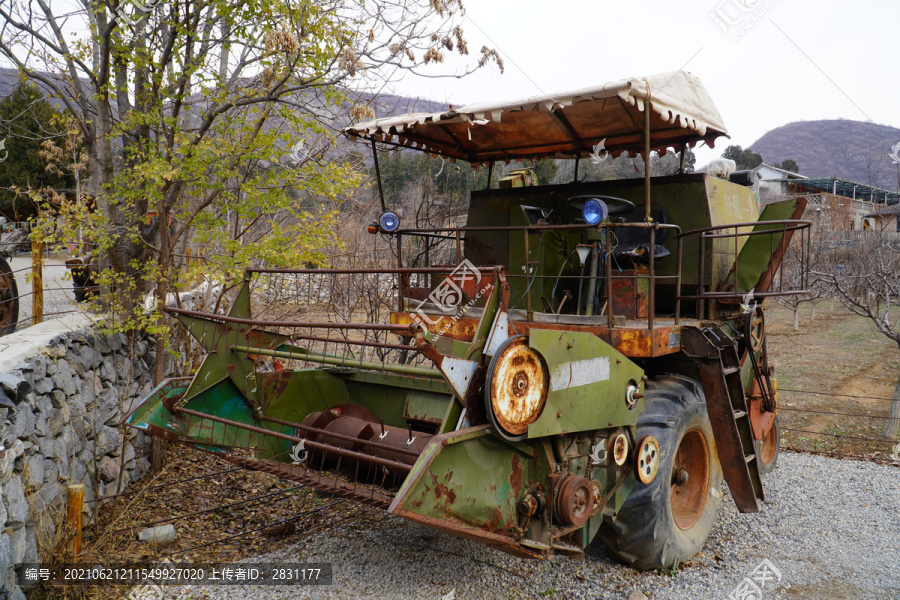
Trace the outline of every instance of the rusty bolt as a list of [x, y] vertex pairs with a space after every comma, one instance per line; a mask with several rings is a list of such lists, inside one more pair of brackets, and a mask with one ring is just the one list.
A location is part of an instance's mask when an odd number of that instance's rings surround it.
[[538, 508], [538, 500], [531, 494], [527, 494], [519, 504], [518, 509], [521, 515], [529, 517], [534, 515]]
[[687, 470], [683, 467], [679, 467], [673, 472], [672, 479], [672, 483], [679, 486], [682, 486], [688, 482], [689, 478], [689, 474]]

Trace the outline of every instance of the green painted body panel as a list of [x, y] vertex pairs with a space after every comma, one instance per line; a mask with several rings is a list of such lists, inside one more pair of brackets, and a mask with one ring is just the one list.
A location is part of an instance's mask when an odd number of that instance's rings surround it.
[[280, 432], [292, 434], [293, 429], [260, 421], [255, 415], [254, 409], [230, 380], [225, 380], [208, 388], [200, 395], [185, 401], [184, 394], [187, 388], [187, 379], [167, 380], [155, 389], [135, 410], [126, 420], [128, 424], [144, 431], [159, 428], [171, 434], [197, 443], [200, 447], [212, 451], [225, 451], [231, 447], [258, 448], [258, 457], [284, 461], [288, 455], [290, 444], [285, 441], [191, 415], [182, 414], [179, 418], [174, 417], [163, 405], [164, 399], [181, 398], [181, 407], [250, 425]]
[[[529, 345], [544, 357], [551, 377], [550, 386], [545, 407], [536, 421], [529, 426], [528, 438], [536, 438], [570, 432], [587, 431], [634, 424], [643, 407], [643, 400], [638, 400], [633, 409], [629, 410], [625, 401], [626, 391], [629, 381], [640, 382], [643, 372], [641, 368], [595, 335], [584, 332], [541, 330], [532, 329], [530, 333]], [[555, 370], [563, 372], [563, 377], [569, 377], [573, 368], [580, 366], [594, 369], [605, 364], [608, 374], [593, 373], [596, 382], [573, 386], [563, 389], [553, 390]], [[591, 374], [575, 373], [572, 377], [576, 382]]]
[[191, 377], [185, 377], [166, 380], [153, 389], [149, 395], [139, 403], [126, 418], [126, 423], [136, 428], [146, 431], [152, 426], [159, 427], [177, 433], [177, 430], [170, 426], [171, 415], [162, 406], [163, 401], [172, 398], [181, 398], [187, 390], [191, 381]]
[[[578, 277], [581, 271], [575, 247], [599, 236], [587, 229], [580, 231], [529, 234], [529, 272], [526, 278], [523, 232], [467, 232], [464, 255], [477, 265], [509, 265], [510, 308], [526, 309], [526, 289], [534, 311], [543, 312], [542, 297], [547, 298], [556, 310], [567, 288], [573, 296], [578, 296]], [[632, 179], [534, 187], [511, 188], [473, 192], [467, 226], [523, 226], [532, 222], [523, 207], [534, 207], [544, 211], [550, 223], [581, 223], [580, 212], [567, 204], [571, 196], [593, 194], [613, 196], [631, 201], [637, 206], [637, 220], [643, 219], [644, 179]], [[653, 178], [651, 185], [651, 204], [665, 211], [667, 222], [678, 224], [682, 232], [739, 222], [753, 222], [759, 219], [756, 194], [750, 188], [700, 174]], [[735, 253], [733, 240], [716, 240], [712, 253], [707, 249], [706, 259], [708, 282], [719, 281], [732, 269]], [[656, 274], [664, 276], [676, 274], [677, 235], [670, 229], [662, 245], [672, 254], [657, 261]], [[674, 284], [659, 282], [657, 296], [660, 314], [674, 311]], [[698, 285], [699, 261], [685, 259], [682, 271], [684, 294]], [[683, 256], [699, 257], [700, 236], [690, 236], [684, 239]], [[570, 300], [563, 307], [562, 313], [575, 314], [577, 304]], [[581, 291], [581, 307], [587, 294], [586, 286]], [[746, 239], [739, 239], [739, 252]], [[585, 275], [591, 267], [589, 259]]]
[[[711, 218], [711, 226], [719, 226], [737, 223], [755, 222], [760, 219], [756, 202], [756, 197], [751, 188], [714, 178], [708, 178], [706, 182]], [[745, 237], [721, 238], [711, 240], [711, 262], [707, 254], [707, 270], [710, 278], [706, 283], [723, 281], [734, 269], [735, 261], [748, 240], [746, 236]], [[738, 232], [750, 232], [752, 228], [738, 228]]]
[[446, 394], [437, 394], [421, 391], [413, 390], [409, 390], [405, 403], [405, 418], [415, 421], [442, 421], [447, 411], [451, 396]]
[[[762, 235], [750, 236], [741, 250], [738, 260], [738, 290], [749, 290], [758, 286], [759, 279], [769, 268], [772, 257], [772, 248], [777, 248], [783, 236], [780, 232], [772, 235]], [[761, 221], [770, 221], [791, 219], [797, 209], [798, 199], [793, 199], [767, 205], [764, 209], [760, 218]], [[780, 230], [778, 226], [757, 225], [753, 231]]]
[[277, 373], [267, 373], [261, 376], [263, 386], [267, 400], [264, 411], [265, 415], [283, 420], [299, 423], [311, 412], [324, 411], [333, 405], [350, 401], [347, 385], [342, 378], [324, 370], [310, 369]]
[[398, 493], [389, 511], [396, 513], [406, 511], [455, 524], [467, 525], [490, 532], [510, 532], [518, 520], [517, 506], [526, 489], [545, 489], [549, 469], [547, 459], [537, 460], [538, 452], [532, 450], [532, 455], [522, 452], [491, 433], [488, 425], [453, 432], [435, 438], [423, 452]]

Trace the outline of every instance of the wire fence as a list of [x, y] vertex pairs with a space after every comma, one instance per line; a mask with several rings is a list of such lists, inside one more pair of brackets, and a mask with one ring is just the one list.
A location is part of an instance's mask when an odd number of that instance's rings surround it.
[[[867, 396], [835, 393], [822, 390], [803, 390], [779, 387], [778, 411], [781, 416], [782, 449], [827, 455], [842, 458], [868, 460], [886, 464], [900, 466], [900, 440], [886, 434], [890, 423], [898, 420], [889, 413], [893, 398], [881, 396]], [[840, 402], [877, 401], [885, 404], [878, 411], [866, 412], [862, 410], [832, 410], [816, 406], [799, 406], [787, 402], [788, 399], [802, 401], [808, 404], [823, 398], [833, 398]]]
[[82, 263], [82, 269], [89, 268], [87, 257], [76, 257], [71, 250], [80, 245], [61, 243], [48, 246], [27, 239], [28, 223], [4, 223], [0, 242], [0, 333], [7, 334], [42, 322], [48, 318], [58, 317], [82, 311], [83, 294], [79, 294], [79, 281], [73, 277], [73, 261]]

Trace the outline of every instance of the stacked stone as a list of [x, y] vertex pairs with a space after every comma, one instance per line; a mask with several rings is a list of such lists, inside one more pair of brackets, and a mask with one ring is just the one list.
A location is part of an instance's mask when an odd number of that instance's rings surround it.
[[58, 335], [38, 353], [0, 375], [0, 462], [0, 599], [24, 600], [24, 565], [38, 563], [42, 551], [47, 551], [64, 516], [68, 484], [85, 485], [85, 510], [82, 523], [89, 524], [97, 504], [94, 500], [123, 490], [149, 469], [147, 442], [141, 432], [122, 425], [122, 419], [152, 388], [152, 368], [155, 352], [146, 340], [137, 340], [132, 345], [122, 333], [106, 336], [87, 330]]

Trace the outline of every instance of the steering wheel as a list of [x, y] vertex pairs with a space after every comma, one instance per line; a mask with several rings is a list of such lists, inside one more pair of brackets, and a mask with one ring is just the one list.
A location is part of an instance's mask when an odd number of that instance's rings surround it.
[[574, 196], [568, 199], [568, 204], [574, 207], [579, 206], [583, 206], [586, 201], [590, 199], [596, 199], [601, 200], [606, 203], [609, 210], [609, 215], [618, 215], [628, 213], [635, 209], [635, 204], [628, 200], [622, 198], [604, 195], [587, 194]]

